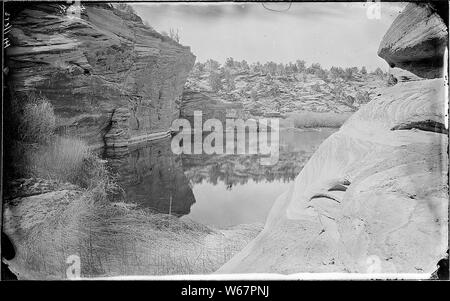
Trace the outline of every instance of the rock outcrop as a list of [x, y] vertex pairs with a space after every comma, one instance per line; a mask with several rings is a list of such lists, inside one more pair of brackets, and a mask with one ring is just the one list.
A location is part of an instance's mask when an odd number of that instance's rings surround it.
[[327, 139], [313, 156], [296, 179], [291, 189], [277, 200], [267, 220], [264, 231], [238, 255], [223, 267], [219, 272], [271, 272], [284, 273], [307, 272], [336, 272], [431, 273], [447, 248], [448, 227], [447, 144], [447, 136], [436, 132], [416, 130], [390, 130], [397, 125], [418, 120], [444, 122], [444, 85], [441, 79], [401, 83], [386, 89], [384, 95], [374, 100], [351, 117], [341, 130]]
[[[448, 249], [448, 130], [445, 126], [445, 92], [448, 88], [443, 78], [399, 82], [395, 85], [387, 88], [377, 97], [357, 111], [340, 129], [323, 143], [302, 170], [289, 190], [276, 201], [267, 219], [264, 230], [245, 248], [220, 269], [218, 273], [272, 272], [277, 273], [326, 272], [379, 273], [423, 273], [424, 279], [436, 269], [436, 264], [445, 254]], [[430, 7], [413, 4], [395, 21], [382, 43], [382, 50], [387, 41], [397, 41], [397, 28], [403, 28], [402, 44], [410, 46], [407, 53], [400, 47], [390, 48], [391, 57], [402, 57], [406, 60], [412, 54], [411, 63], [418, 58], [414, 55], [426, 49], [435, 47], [436, 23], [433, 19], [436, 15], [425, 13]], [[424, 76], [437, 75], [436, 69], [422, 69], [422, 61], [417, 61], [417, 65], [408, 65], [409, 71], [426, 70]]]
[[411, 3], [406, 6], [404, 11], [396, 18], [388, 31], [383, 38], [378, 51], [378, 55], [387, 61], [391, 67], [396, 67], [408, 70], [421, 77], [428, 78], [435, 78], [443, 76], [443, 62], [445, 49], [448, 43], [447, 39], [448, 31], [445, 20], [448, 18], [448, 6], [431, 4], [419, 4]]
[[131, 12], [125, 12], [112, 7], [108, 4], [89, 4], [81, 5], [80, 18], [74, 17], [69, 13], [71, 6], [56, 4], [29, 4], [13, 13], [10, 38], [12, 46], [7, 49], [8, 64], [10, 71], [8, 82], [11, 90], [16, 93], [37, 92], [48, 98], [54, 106], [60, 132], [65, 132], [79, 136], [88, 141], [92, 146], [126, 146], [130, 143], [167, 134], [174, 118], [178, 117], [180, 100], [187, 75], [194, 64], [195, 58], [188, 47], [183, 46], [143, 24], [141, 19]]
[[386, 80], [384, 74], [364, 74], [355, 70], [350, 79], [332, 75], [331, 72], [323, 72], [330, 75], [325, 80], [314, 74], [302, 72], [285, 75], [273, 76], [265, 72], [245, 69], [237, 67], [230, 68], [226, 67], [227, 72], [232, 74], [235, 87], [231, 91], [226, 88], [225, 78], [220, 91], [213, 91], [209, 78], [211, 73], [206, 67], [200, 71], [198, 67], [194, 67], [193, 71], [189, 74], [183, 99], [188, 109], [192, 106], [188, 103], [192, 102], [197, 108], [202, 103], [208, 104], [213, 102], [212, 106], [203, 105], [203, 111], [209, 111], [220, 112], [222, 103], [240, 105], [245, 114], [255, 117], [275, 117], [273, 113], [277, 112], [279, 117], [294, 112], [306, 111], [311, 112], [318, 112], [353, 113], [362, 105], [366, 103], [379, 92], [379, 89], [386, 86]]
[[183, 93], [181, 106], [180, 109], [180, 117], [188, 119], [193, 125], [194, 111], [201, 111], [202, 115], [203, 121], [214, 118], [224, 122], [227, 116], [231, 116], [226, 114], [233, 114], [232, 117], [237, 118], [242, 118], [244, 110], [242, 103], [235, 103], [225, 102], [208, 92], [201, 92], [189, 89], [185, 89]]

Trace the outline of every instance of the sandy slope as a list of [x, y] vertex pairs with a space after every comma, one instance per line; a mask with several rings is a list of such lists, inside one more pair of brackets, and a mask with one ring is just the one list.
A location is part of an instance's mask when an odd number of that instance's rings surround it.
[[445, 253], [448, 247], [448, 234], [447, 135], [427, 130], [410, 129], [390, 130], [403, 124], [405, 129], [413, 122], [416, 128], [431, 121], [444, 123], [444, 80], [437, 79], [400, 83], [385, 90], [380, 96], [364, 106], [347, 121], [342, 128], [323, 143], [298, 176], [288, 192], [279, 197], [271, 211], [263, 231], [248, 245], [220, 269], [217, 273], [273, 272], [278, 273], [313, 272], [333, 272], [430, 273], [435, 270], [436, 263]]

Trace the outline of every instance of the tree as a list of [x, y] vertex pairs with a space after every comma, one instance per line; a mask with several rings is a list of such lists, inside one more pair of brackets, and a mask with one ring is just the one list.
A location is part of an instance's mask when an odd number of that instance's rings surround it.
[[339, 78], [343, 78], [345, 73], [342, 67], [338, 67], [332, 66], [330, 69], [330, 74], [331, 74], [333, 78], [337, 79]]
[[296, 67], [297, 65], [298, 72], [302, 72], [305, 71], [306, 67], [306, 62], [303, 60], [297, 60], [296, 63]]
[[205, 64], [207, 68], [210, 72], [215, 71], [217, 71], [220, 66], [220, 64], [216, 61], [212, 59], [209, 59]]
[[174, 29], [170, 28], [169, 33], [168, 33], [165, 31], [161, 31], [161, 33], [162, 35], [167, 37], [178, 43], [179, 43], [180, 39], [179, 33], [177, 28], [175, 31]]
[[170, 28], [169, 32], [169, 36], [170, 38], [178, 43], [179, 43], [180, 39], [179, 32], [177, 28], [176, 30], [171, 28]]
[[249, 70], [249, 66], [246, 60], [243, 60], [241, 63], [241, 67], [242, 69], [247, 71]]
[[276, 74], [277, 68], [277, 64], [271, 61], [264, 64], [264, 71], [272, 76]]
[[361, 74], [366, 75], [367, 74], [367, 70], [365, 66], [362, 66], [361, 70]]
[[276, 69], [276, 73], [281, 76], [287, 75], [286, 74], [285, 66], [281, 63], [277, 65]]
[[296, 64], [292, 64], [292, 66], [290, 63], [290, 69], [292, 73], [298, 73], [298, 68]]
[[259, 73], [263, 71], [263, 68], [260, 62], [257, 62], [252, 64], [251, 63], [250, 70], [255, 73]]
[[379, 67], [377, 67], [377, 68], [373, 73], [376, 75], [380, 76], [384, 76], [384, 74], [383, 70]]
[[225, 66], [230, 68], [234, 67], [234, 59], [232, 57], [228, 57], [230, 58], [227, 58], [225, 62]]
[[353, 77], [354, 69], [352, 68], [346, 68], [344, 71], [344, 78], [348, 80], [352, 79]]

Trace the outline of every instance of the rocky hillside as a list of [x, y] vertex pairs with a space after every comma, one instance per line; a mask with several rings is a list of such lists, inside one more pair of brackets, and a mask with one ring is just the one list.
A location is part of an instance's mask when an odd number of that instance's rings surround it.
[[290, 65], [283, 66], [283, 70], [270, 70], [271, 63], [266, 63], [267, 69], [253, 65], [249, 67], [246, 63], [234, 62], [234, 65], [214, 66], [214, 61], [209, 61], [204, 64], [197, 63], [188, 78], [186, 85], [186, 92], [183, 96], [183, 103], [191, 104], [192, 94], [198, 95], [200, 93], [212, 100], [219, 99], [221, 104], [229, 105], [234, 104], [242, 107], [246, 115], [255, 117], [264, 116], [283, 116], [287, 113], [303, 111], [312, 112], [332, 112], [339, 113], [356, 111], [361, 105], [368, 102], [379, 93], [379, 89], [386, 86], [388, 76], [380, 70], [370, 73], [353, 68], [344, 69], [335, 67], [331, 70], [322, 69], [317, 63], [299, 72], [295, 66], [295, 71], [288, 72]]
[[26, 93], [35, 92], [48, 98], [54, 107], [58, 120], [59, 131], [82, 137], [94, 146], [125, 146], [135, 141], [166, 134], [174, 118], [178, 117], [181, 97], [186, 78], [196, 59], [188, 47], [183, 46], [143, 24], [141, 19], [130, 10], [120, 10], [108, 4], [94, 4], [88, 3], [78, 7], [61, 4], [37, 4], [11, 8], [13, 28], [10, 34], [11, 46], [7, 50], [9, 72], [8, 83], [12, 93]]
[[[444, 257], [448, 248], [448, 131], [445, 127], [445, 91], [448, 87], [443, 78], [399, 82], [393, 86], [386, 88], [368, 104], [355, 113], [338, 132], [329, 137], [319, 148], [302, 170], [289, 190], [276, 201], [267, 219], [264, 230], [251, 243], [220, 269], [219, 273], [272, 272], [279, 273], [324, 272], [381, 273], [422, 273], [425, 279], [436, 269], [437, 262]], [[446, 22], [428, 6], [409, 4], [405, 10], [395, 21], [381, 43], [383, 50], [392, 38], [401, 36], [419, 40], [404, 40], [405, 44], [418, 46], [407, 49], [410, 58], [417, 58], [422, 54], [423, 46], [432, 47], [433, 28], [439, 27], [446, 30]], [[422, 60], [403, 66], [412, 72], [417, 74], [417, 66], [423, 66]], [[403, 49], [392, 46], [385, 50], [394, 56]], [[432, 65], [428, 67], [429, 74], [438, 74], [441, 67]], [[406, 18], [405, 15], [420, 16], [419, 20]], [[423, 56], [423, 60], [427, 61], [432, 58]], [[417, 36], [414, 32], [424, 33]]]

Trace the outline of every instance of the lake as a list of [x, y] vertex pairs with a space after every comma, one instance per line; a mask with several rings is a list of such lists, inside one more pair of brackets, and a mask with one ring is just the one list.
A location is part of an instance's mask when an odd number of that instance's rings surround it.
[[226, 227], [240, 224], [263, 223], [276, 198], [285, 191], [320, 144], [338, 129], [323, 128], [319, 129], [280, 129], [280, 151], [278, 164], [270, 166], [260, 165], [260, 155], [226, 155], [186, 154], [176, 155], [171, 152], [170, 138], [153, 141], [131, 148], [129, 152], [120, 154], [110, 154], [105, 158], [114, 173], [118, 173], [118, 182], [123, 189], [127, 202], [134, 203], [139, 207], [180, 217], [186, 217], [203, 224], [218, 227]]

